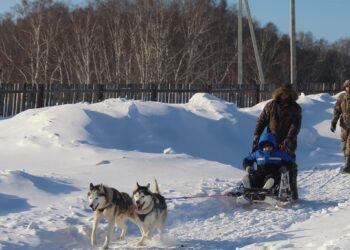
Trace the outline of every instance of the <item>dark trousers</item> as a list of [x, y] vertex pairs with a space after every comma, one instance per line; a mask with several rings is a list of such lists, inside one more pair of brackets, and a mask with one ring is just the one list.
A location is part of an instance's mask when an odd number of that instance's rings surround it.
[[267, 180], [270, 178], [273, 178], [274, 180], [274, 185], [278, 184], [280, 180], [280, 174], [278, 168], [274, 170], [269, 170], [259, 169], [252, 174], [250, 176], [250, 183], [252, 188], [262, 188]]

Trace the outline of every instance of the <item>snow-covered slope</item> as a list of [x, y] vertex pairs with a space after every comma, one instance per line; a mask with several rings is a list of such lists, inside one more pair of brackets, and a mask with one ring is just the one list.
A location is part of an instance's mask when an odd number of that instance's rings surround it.
[[[235, 187], [242, 176], [241, 163], [249, 150], [256, 119], [266, 102], [251, 108], [239, 109], [234, 105], [207, 94], [195, 94], [188, 104], [170, 104], [112, 99], [92, 105], [84, 103], [46, 108], [26, 111], [14, 117], [0, 121], [0, 189], [0, 249], [90, 249], [89, 239], [91, 231], [92, 213], [87, 204], [86, 194], [90, 182], [107, 184], [120, 190], [131, 193], [136, 183], [146, 184], [157, 178], [162, 194], [168, 198], [185, 196], [218, 195]], [[261, 206], [239, 207], [229, 197], [219, 196], [208, 198], [176, 199], [168, 201], [169, 213], [166, 229], [165, 242], [161, 243], [156, 236], [144, 249], [296, 249], [350, 249], [350, 221], [346, 215], [350, 210], [349, 194], [350, 176], [336, 175], [342, 163], [338, 128], [335, 135], [328, 130], [335, 98], [325, 94], [300, 97], [299, 102], [303, 109], [303, 122], [299, 140], [297, 159], [299, 166], [300, 201], [283, 209]], [[131, 224], [126, 241], [112, 240], [111, 249], [136, 249], [136, 241], [140, 234], [135, 226]], [[97, 237], [98, 243], [102, 244], [106, 224], [102, 222]]]

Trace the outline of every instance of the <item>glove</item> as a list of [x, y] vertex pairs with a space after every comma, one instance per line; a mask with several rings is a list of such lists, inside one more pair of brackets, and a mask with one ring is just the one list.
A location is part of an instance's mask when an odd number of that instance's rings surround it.
[[332, 133], [333, 132], [334, 133], [336, 129], [336, 125], [332, 124], [331, 125], [330, 129]]
[[259, 135], [255, 135], [253, 139], [252, 148], [251, 152], [252, 151], [253, 152], [258, 149], [258, 145], [260, 137]]
[[296, 144], [296, 140], [291, 138], [286, 138], [283, 142], [284, 147], [287, 152], [291, 154], [295, 152], [297, 146]]
[[286, 166], [281, 166], [279, 169], [279, 171], [282, 175], [282, 173], [286, 173], [287, 171], [287, 170]]

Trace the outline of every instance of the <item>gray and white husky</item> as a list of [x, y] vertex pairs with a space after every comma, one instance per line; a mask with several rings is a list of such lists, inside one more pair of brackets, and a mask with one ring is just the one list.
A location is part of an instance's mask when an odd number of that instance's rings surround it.
[[136, 207], [133, 203], [132, 198], [127, 193], [121, 192], [113, 188], [106, 186], [102, 184], [98, 185], [94, 185], [90, 182], [90, 190], [88, 193], [88, 197], [89, 205], [94, 212], [93, 226], [91, 236], [91, 244], [96, 246], [96, 232], [97, 226], [102, 216], [108, 221], [108, 226], [107, 233], [102, 249], [107, 249], [110, 241], [112, 237], [114, 231], [115, 223], [121, 230], [120, 239], [124, 239], [127, 231], [127, 226], [124, 220], [129, 219], [137, 225], [139, 220], [136, 215], [135, 212]]
[[139, 220], [142, 237], [138, 244], [143, 245], [146, 238], [149, 238], [151, 231], [155, 228], [157, 229], [160, 235], [160, 240], [163, 241], [163, 236], [164, 224], [166, 220], [167, 214], [167, 205], [164, 197], [160, 193], [158, 185], [157, 180], [153, 180], [155, 181], [155, 190], [152, 192], [150, 189], [150, 183], [146, 186], [142, 186], [136, 183], [137, 187], [134, 191], [132, 196], [134, 204], [136, 207], [136, 214]]

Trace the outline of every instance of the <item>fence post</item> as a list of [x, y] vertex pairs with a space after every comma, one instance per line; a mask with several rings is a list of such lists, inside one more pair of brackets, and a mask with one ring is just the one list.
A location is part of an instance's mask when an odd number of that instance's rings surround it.
[[262, 85], [258, 84], [260, 85], [256, 84], [254, 84], [255, 90], [255, 103], [252, 105], [255, 105], [259, 103], [260, 101], [260, 90], [261, 92], [260, 86]]
[[104, 100], [105, 85], [103, 84], [99, 84], [98, 87], [98, 102], [100, 102]]
[[25, 109], [26, 111], [27, 95], [27, 83], [24, 83], [23, 86], [23, 90], [21, 104], [20, 112], [24, 111]]
[[151, 101], [155, 101], [153, 102], [157, 101], [157, 100], [158, 85], [157, 84], [153, 84], [152, 82], [151, 87]]
[[1, 97], [0, 102], [1, 107], [0, 111], [0, 115], [3, 117], [7, 116], [6, 115], [5, 111], [6, 107], [5, 98], [6, 96], [4, 90], [5, 87], [3, 86], [5, 86], [4, 83], [0, 83], [0, 91], [1, 89], [0, 94], [1, 92], [0, 99]]
[[212, 84], [208, 84], [207, 87], [207, 93], [212, 95], [213, 94], [212, 91]]
[[45, 85], [43, 84], [37, 84], [38, 89], [37, 104], [37, 108], [40, 108], [44, 107], [44, 95]]

